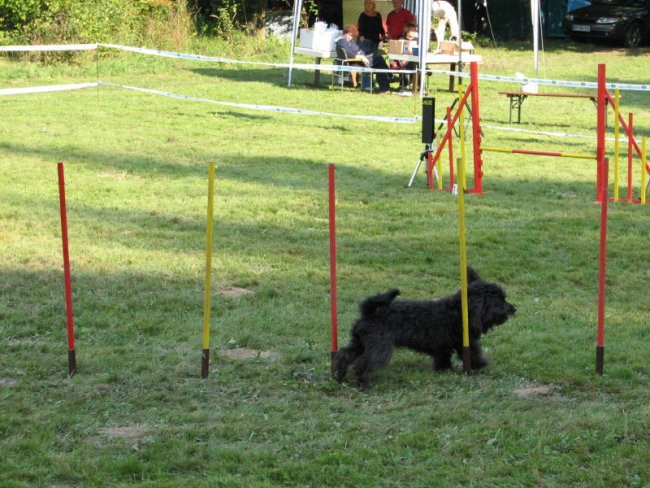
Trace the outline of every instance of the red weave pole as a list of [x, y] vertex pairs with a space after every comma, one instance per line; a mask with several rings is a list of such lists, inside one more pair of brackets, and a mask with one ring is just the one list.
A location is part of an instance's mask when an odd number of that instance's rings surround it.
[[475, 61], [470, 64], [470, 71], [471, 81], [470, 88], [472, 93], [471, 97], [473, 142], [474, 172], [474, 188], [471, 193], [482, 194], [482, 178], [483, 174], [482, 169], [481, 132], [480, 121], [478, 73], [478, 65]]
[[596, 153], [597, 165], [596, 200], [600, 202], [601, 192], [601, 180], [607, 177], [601, 173], [606, 166], [599, 164], [605, 157], [605, 138], [606, 128], [607, 92], [605, 84], [606, 82], [606, 69], [605, 64], [599, 64], [598, 67], [597, 116], [597, 149]]
[[[451, 138], [448, 143], [449, 149], [449, 160], [450, 186], [449, 184], [450, 191], [453, 191], [453, 187], [455, 182], [454, 173], [454, 167], [453, 144]], [[451, 108], [447, 106], [446, 113], [447, 127], [451, 126]]]
[[629, 126], [628, 139], [628, 151], [627, 156], [628, 162], [627, 185], [627, 202], [633, 202], [633, 197], [632, 180], [633, 152], [632, 141], [634, 140], [633, 133], [633, 114], [629, 112], [628, 117], [629, 121], [628, 128]]
[[67, 218], [65, 194], [65, 190], [64, 167], [62, 162], [57, 162], [58, 173], [59, 193], [62, 236], [63, 254], [65, 295], [67, 324], [68, 346], [68, 369], [70, 377], [76, 373], [76, 361], [74, 337], [73, 312], [70, 271]]
[[599, 255], [599, 277], [597, 331], [596, 373], [603, 374], [604, 358], [604, 336], [605, 314], [605, 302], [606, 268], [607, 234], [608, 186], [608, 159], [604, 158], [601, 162], [601, 171], [602, 177], [600, 198], [601, 206], [600, 238]]
[[331, 327], [331, 354], [332, 370], [334, 365], [334, 357], [338, 349], [337, 320], [337, 292], [336, 253], [336, 230], [335, 207], [335, 168], [334, 164], [329, 164], [329, 235], [330, 257], [330, 305]]

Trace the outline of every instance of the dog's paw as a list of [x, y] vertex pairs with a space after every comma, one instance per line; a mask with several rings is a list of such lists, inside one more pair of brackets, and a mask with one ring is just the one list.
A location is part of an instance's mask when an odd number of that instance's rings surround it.
[[487, 366], [491, 364], [491, 360], [486, 356], [481, 356], [478, 358], [472, 358], [471, 363], [472, 368], [477, 370]]
[[362, 392], [365, 391], [367, 391], [369, 387], [369, 382], [366, 380], [359, 380], [357, 383], [357, 389]]
[[435, 371], [440, 372], [446, 371], [452, 368], [452, 364], [450, 359], [446, 359], [444, 360], [434, 360], [434, 369]]

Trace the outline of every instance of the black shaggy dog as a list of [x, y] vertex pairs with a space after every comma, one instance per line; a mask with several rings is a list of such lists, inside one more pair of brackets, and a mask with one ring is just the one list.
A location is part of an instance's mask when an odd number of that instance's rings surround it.
[[[351, 332], [351, 341], [336, 354], [334, 365], [334, 377], [339, 382], [344, 381], [349, 365], [354, 364], [359, 389], [368, 388], [370, 372], [389, 363], [395, 347], [406, 347], [432, 356], [435, 369], [439, 371], [450, 369], [454, 350], [462, 361], [462, 316], [460, 291], [451, 296], [433, 301], [394, 300], [400, 292], [395, 288], [385, 293], [367, 298], [360, 305], [361, 316], [354, 325]], [[472, 268], [468, 268], [468, 305], [471, 366], [477, 370], [489, 364], [489, 359], [481, 353], [480, 336], [496, 325], [503, 324], [517, 309], [506, 300], [506, 294], [499, 285], [482, 280]]]

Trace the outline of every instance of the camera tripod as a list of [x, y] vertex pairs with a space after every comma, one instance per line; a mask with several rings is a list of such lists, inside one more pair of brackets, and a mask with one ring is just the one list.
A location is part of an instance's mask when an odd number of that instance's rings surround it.
[[[420, 168], [422, 163], [425, 159], [428, 161], [432, 152], [436, 150], [435, 149], [433, 143], [429, 143], [425, 145], [425, 149], [421, 154], [419, 160], [416, 165], [415, 169], [406, 187], [411, 187]], [[433, 167], [433, 176], [436, 182], [438, 181], [438, 173], [437, 168]], [[425, 167], [425, 171], [427, 180], [427, 185], [430, 185], [429, 175]]]

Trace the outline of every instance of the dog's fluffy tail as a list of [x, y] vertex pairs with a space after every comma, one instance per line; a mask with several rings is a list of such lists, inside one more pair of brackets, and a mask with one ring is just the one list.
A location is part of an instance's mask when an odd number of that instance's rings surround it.
[[481, 279], [477, 272], [471, 267], [467, 268], [468, 279], [468, 283], [471, 283], [475, 281], [480, 281]]
[[395, 298], [401, 292], [397, 289], [391, 289], [385, 293], [376, 295], [368, 298], [363, 301], [360, 306], [361, 315], [366, 318], [368, 318], [385, 313], [387, 309]]

